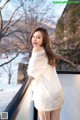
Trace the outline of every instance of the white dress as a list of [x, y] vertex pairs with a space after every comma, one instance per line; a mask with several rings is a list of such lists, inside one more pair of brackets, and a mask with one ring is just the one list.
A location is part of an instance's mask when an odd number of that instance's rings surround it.
[[45, 50], [43, 48], [40, 51], [36, 52], [32, 52], [32, 55], [30, 59], [27, 72], [28, 72], [28, 75], [33, 77], [35, 79], [31, 82], [32, 94], [32, 99], [34, 100], [34, 104], [36, 108], [37, 109], [41, 111], [51, 111], [57, 109], [61, 107], [64, 101], [64, 93], [62, 88], [57, 74], [56, 71], [55, 67], [52, 67], [52, 66], [48, 64], [48, 58], [47, 58]]

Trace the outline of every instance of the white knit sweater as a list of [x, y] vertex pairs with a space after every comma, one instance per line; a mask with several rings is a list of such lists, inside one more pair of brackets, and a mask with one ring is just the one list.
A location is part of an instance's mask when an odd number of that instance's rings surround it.
[[57, 74], [56, 71], [55, 67], [52, 67], [52, 66], [48, 64], [48, 60], [45, 50], [42, 48], [40, 51], [36, 52], [32, 52], [32, 55], [30, 59], [27, 72], [28, 72], [28, 75], [33, 77], [34, 79], [31, 84], [33, 93], [33, 98], [35, 105], [36, 108], [40, 110], [48, 111], [56, 109], [62, 106], [64, 100], [64, 96], [62, 88]]

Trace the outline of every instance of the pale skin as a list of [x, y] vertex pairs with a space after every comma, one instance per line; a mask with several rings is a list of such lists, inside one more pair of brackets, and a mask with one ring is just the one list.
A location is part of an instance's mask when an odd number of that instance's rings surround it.
[[[50, 111], [42, 111], [38, 110], [39, 118], [41, 120], [60, 120], [60, 108], [58, 108], [58, 109]], [[38, 31], [34, 33], [32, 39], [33, 51], [37, 52], [41, 50], [41, 46], [43, 41], [43, 36], [41, 32], [39, 31]]]

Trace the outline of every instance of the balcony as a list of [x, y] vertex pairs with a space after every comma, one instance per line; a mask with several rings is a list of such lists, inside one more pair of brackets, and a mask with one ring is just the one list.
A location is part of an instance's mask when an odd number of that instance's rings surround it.
[[[64, 94], [65, 98], [64, 104], [61, 111], [61, 120], [80, 120], [80, 114], [79, 116], [80, 112], [79, 114], [80, 108], [80, 72], [64, 72], [58, 71], [58, 75], [60, 79], [60, 81], [64, 90]], [[22, 86], [21, 88], [10, 103], [7, 107], [4, 112], [8, 112], [8, 120], [23, 120], [21, 119], [26, 120], [38, 120], [38, 116], [37, 111], [34, 107], [34, 103], [32, 101], [30, 106], [30, 110], [29, 112], [27, 105], [28, 107], [28, 101], [29, 103], [28, 97], [26, 85], [27, 82], [25, 81]], [[28, 117], [29, 114], [29, 119]]]

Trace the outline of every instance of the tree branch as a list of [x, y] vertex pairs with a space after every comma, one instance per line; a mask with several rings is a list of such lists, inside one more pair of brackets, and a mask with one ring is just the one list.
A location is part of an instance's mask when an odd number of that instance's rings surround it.
[[24, 3], [24, 1], [21, 5], [16, 8], [12, 15], [7, 24], [2, 30], [1, 32], [2, 32], [7, 28], [11, 21], [15, 13]]
[[56, 54], [58, 59], [60, 59], [70, 64], [74, 67], [77, 67], [77, 65], [72, 62], [68, 59], [64, 57], [59, 54]]
[[15, 59], [19, 54], [19, 52], [18, 52], [15, 57], [14, 57], [10, 60], [9, 61], [2, 64], [0, 66], [1, 67], [9, 63]]

